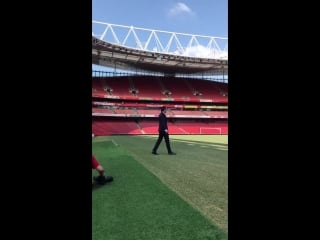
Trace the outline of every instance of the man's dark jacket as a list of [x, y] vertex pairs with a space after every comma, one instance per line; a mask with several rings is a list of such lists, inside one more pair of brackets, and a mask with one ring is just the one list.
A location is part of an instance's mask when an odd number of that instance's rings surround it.
[[162, 111], [159, 115], [159, 132], [168, 129], [167, 124], [167, 120], [166, 116]]

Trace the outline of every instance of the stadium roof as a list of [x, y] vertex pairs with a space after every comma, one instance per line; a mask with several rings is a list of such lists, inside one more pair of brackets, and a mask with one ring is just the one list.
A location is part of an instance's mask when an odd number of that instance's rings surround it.
[[[146, 29], [144, 29], [104, 23], [99, 23], [107, 25], [98, 39], [98, 34], [92, 33], [92, 63], [103, 66], [119, 69], [135, 71], [140, 70], [144, 71], [161, 72], [167, 74], [177, 74], [175, 73], [190, 74], [217, 75], [228, 75], [227, 38], [218, 38], [185, 34]], [[116, 35], [115, 27], [120, 27], [128, 30], [123, 41], [119, 41], [120, 36]], [[160, 34], [168, 34], [169, 36], [165, 49], [160, 41]], [[225, 41], [225, 49], [221, 50], [217, 43], [219, 39]], [[183, 47], [183, 37], [190, 38], [186, 47]], [[145, 42], [142, 41], [143, 35], [141, 31], [148, 34]], [[200, 42], [205, 40], [209, 40], [205, 48]], [[113, 40], [106, 39], [110, 31]], [[152, 38], [157, 45], [151, 49], [152, 43]], [[130, 35], [133, 36], [133, 44], [129, 42]], [[174, 41], [177, 48], [173, 49]], [[136, 33], [140, 30], [140, 36]], [[163, 35], [162, 38], [165, 39]]]

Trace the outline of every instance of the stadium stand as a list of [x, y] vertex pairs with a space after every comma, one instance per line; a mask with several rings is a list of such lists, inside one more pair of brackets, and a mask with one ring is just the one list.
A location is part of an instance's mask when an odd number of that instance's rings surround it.
[[[169, 120], [169, 128], [171, 134], [228, 134], [228, 126], [227, 95], [220, 94], [227, 92], [227, 83], [220, 83], [199, 79], [190, 79], [154, 76], [142, 77], [122, 76], [120, 77], [93, 77], [93, 93], [92, 112], [93, 116], [92, 123], [92, 130], [95, 136], [123, 134], [158, 134], [158, 121], [159, 107], [165, 104], [168, 108], [167, 116]], [[193, 88], [204, 94], [201, 97], [192, 95]], [[165, 90], [172, 92], [170, 99], [162, 93]], [[130, 93], [129, 89], [136, 89], [136, 96]], [[107, 92], [107, 87], [112, 89], [112, 95]], [[201, 101], [201, 99], [207, 99], [207, 101]]]
[[[213, 49], [218, 45], [214, 37], [199, 37], [208, 39], [209, 52], [214, 53], [211, 57], [191, 57], [182, 52], [173, 54], [166, 51], [170, 48], [155, 51], [147, 48], [140, 44], [133, 46], [127, 46], [120, 42], [105, 41], [103, 37], [108, 36], [107, 31], [112, 29], [112, 35], [116, 36], [115, 30], [117, 26], [105, 23], [107, 27], [99, 39], [96, 34], [92, 34], [92, 63], [115, 69], [108, 72], [92, 71], [92, 133], [96, 136], [119, 134], [158, 134], [158, 116], [161, 106], [165, 105], [167, 109], [167, 115], [170, 134], [228, 134], [228, 84], [223, 77], [227, 77], [228, 63], [227, 55], [219, 48]], [[194, 35], [183, 34], [184, 37], [189, 36], [191, 41], [195, 40], [198, 36]], [[173, 38], [177, 40], [178, 33], [166, 32]], [[132, 27], [121, 26], [132, 32], [136, 30]], [[211, 78], [213, 76], [222, 76], [222, 80]], [[155, 35], [157, 31], [144, 29]], [[138, 32], [135, 32], [136, 40], [139, 44]], [[227, 41], [227, 39], [219, 38], [220, 41]], [[179, 51], [186, 49], [180, 46]], [[215, 57], [218, 52], [221, 57]], [[121, 68], [121, 72], [116, 71]]]

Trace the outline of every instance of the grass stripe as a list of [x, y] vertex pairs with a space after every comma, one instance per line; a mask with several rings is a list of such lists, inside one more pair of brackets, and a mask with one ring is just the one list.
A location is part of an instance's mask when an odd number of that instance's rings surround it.
[[[93, 152], [105, 168], [107, 174], [114, 176], [114, 182], [98, 188], [94, 189], [92, 193], [93, 201], [92, 217], [93, 231], [93, 240], [100, 240], [104, 239], [113, 240], [132, 240], [136, 239], [143, 240], [204, 240], [227, 239], [226, 234], [221, 230], [215, 226], [165, 185], [153, 174], [131, 156], [120, 144], [117, 148], [112, 141], [100, 141], [98, 142], [93, 142]], [[98, 174], [93, 171], [94, 176]]]
[[[228, 178], [228, 153], [227, 136], [185, 136], [170, 136], [173, 150], [179, 153], [175, 156], [167, 156], [165, 145], [163, 142], [159, 148], [160, 155], [155, 156], [150, 154], [152, 148], [156, 140], [156, 136], [116, 136], [106, 137], [103, 139], [114, 139], [133, 157], [161, 180], [166, 185], [192, 206], [198, 210], [214, 224], [227, 232], [227, 222]], [[202, 144], [208, 146], [208, 148], [201, 148]], [[187, 144], [193, 143], [192, 146]]]

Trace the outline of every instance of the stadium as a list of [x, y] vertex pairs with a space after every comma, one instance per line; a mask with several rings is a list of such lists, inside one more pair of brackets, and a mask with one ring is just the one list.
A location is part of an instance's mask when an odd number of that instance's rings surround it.
[[[165, 105], [169, 108], [168, 116], [170, 120], [169, 126], [171, 134], [228, 134], [228, 88], [227, 79], [228, 61], [214, 37], [190, 35], [111, 24], [93, 21], [98, 27], [105, 28], [101, 35], [92, 35], [92, 62], [95, 64], [125, 70], [120, 73], [94, 71], [92, 80], [93, 114], [93, 134], [97, 136], [115, 134], [157, 134], [157, 128], [156, 124], [160, 106]], [[198, 48], [200, 39], [207, 42], [208, 49], [213, 53], [205, 57], [189, 57], [186, 49]], [[159, 40], [158, 34], [165, 34], [169, 40], [167, 46]], [[209, 80], [221, 74], [223, 78], [216, 81]], [[130, 36], [134, 38], [133, 44], [129, 42]], [[183, 40], [187, 40], [187, 46], [183, 46]], [[125, 36], [123, 43], [118, 39]], [[150, 43], [155, 40], [155, 47]], [[176, 42], [177, 49], [173, 48]]]
[[[129, 26], [97, 21], [92, 21], [92, 63], [110, 70], [92, 70], [92, 116], [93, 152], [105, 167], [107, 173], [114, 176], [115, 181], [102, 187], [94, 187], [93, 192], [93, 239], [205, 239], [227, 239], [227, 217], [228, 125], [228, 38], [173, 32], [162, 30], [144, 28], [140, 26]], [[151, 151], [158, 135], [158, 118], [160, 106], [166, 106], [171, 145], [176, 152], [177, 156], [167, 156], [164, 142], [159, 147], [160, 156], [152, 156]]]

